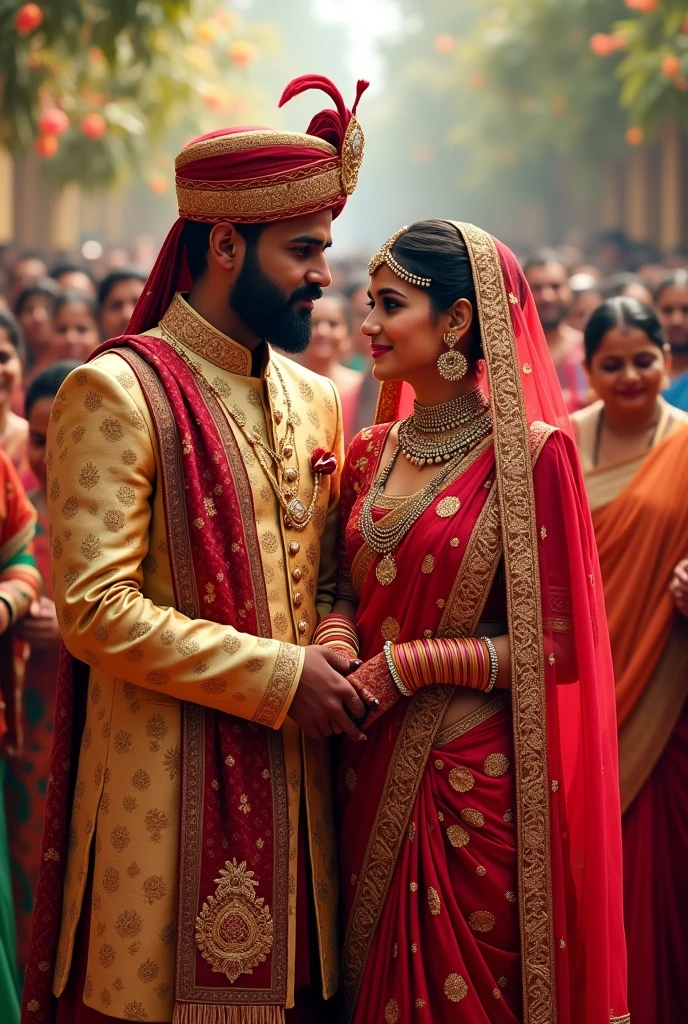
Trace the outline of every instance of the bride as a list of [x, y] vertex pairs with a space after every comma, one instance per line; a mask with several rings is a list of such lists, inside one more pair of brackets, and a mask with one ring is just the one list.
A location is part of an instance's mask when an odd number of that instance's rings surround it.
[[[371, 313], [363, 326], [382, 386], [376, 425], [358, 434], [349, 450], [342, 480], [342, 553], [338, 603], [318, 628], [317, 640], [364, 662], [349, 679], [380, 702], [366, 723], [367, 744], [340, 741], [337, 784], [341, 815], [341, 877], [345, 932], [342, 984], [348, 1019], [357, 1024], [464, 1021], [471, 1024], [627, 1023], [624, 937], [622, 922], [620, 823], [612, 668], [594, 538], [568, 419], [530, 293], [512, 252], [474, 226], [430, 219], [397, 232], [369, 264]], [[398, 421], [411, 389], [416, 393], [411, 415]]]

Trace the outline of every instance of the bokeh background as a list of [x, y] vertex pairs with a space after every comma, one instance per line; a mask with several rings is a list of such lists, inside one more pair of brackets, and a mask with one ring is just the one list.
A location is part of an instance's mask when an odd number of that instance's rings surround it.
[[7, 255], [35, 247], [56, 257], [80, 253], [95, 264], [107, 249], [109, 264], [130, 257], [148, 266], [174, 215], [173, 155], [190, 137], [227, 124], [266, 124], [303, 130], [320, 102], [312, 93], [276, 111], [280, 90], [290, 77], [310, 71], [330, 75], [352, 101], [357, 77], [372, 81], [360, 109], [368, 148], [359, 188], [337, 230], [335, 256], [346, 258], [369, 252], [402, 223], [427, 215], [473, 220], [497, 233], [522, 252], [542, 244], [587, 247], [600, 232], [619, 229], [635, 244], [665, 253], [688, 246], [688, 205], [685, 194], [688, 159], [688, 4], [682, 0], [269, 0], [117, 0], [45, 0], [37, 4], [0, 0], [0, 243]]

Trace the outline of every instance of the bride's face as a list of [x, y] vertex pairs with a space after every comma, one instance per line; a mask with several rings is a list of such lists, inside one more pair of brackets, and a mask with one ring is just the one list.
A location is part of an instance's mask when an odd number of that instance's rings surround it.
[[463, 350], [472, 317], [472, 308], [468, 300], [461, 300], [448, 312], [437, 315], [434, 311], [426, 290], [409, 284], [395, 275], [386, 265], [382, 265], [371, 278], [369, 292], [371, 311], [360, 330], [370, 342], [374, 378], [380, 381], [401, 380], [411, 382], [419, 377], [437, 373], [437, 359], [447, 349], [442, 336], [450, 330], [460, 336], [459, 348]]

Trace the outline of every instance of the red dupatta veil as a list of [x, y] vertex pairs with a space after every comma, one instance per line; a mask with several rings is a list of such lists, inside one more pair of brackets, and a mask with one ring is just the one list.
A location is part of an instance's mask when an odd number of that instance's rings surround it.
[[[523, 1021], [527, 1024], [626, 1022], [626, 954], [623, 928], [620, 813], [613, 672], [594, 534], [578, 459], [564, 402], [530, 290], [514, 255], [506, 246], [472, 225], [452, 222], [463, 237], [471, 259], [486, 372], [482, 384], [490, 396], [493, 417], [495, 458], [505, 569], [513, 680], [512, 700], [517, 794], [519, 901], [523, 987]], [[528, 431], [539, 420], [559, 428], [547, 443], [553, 446], [556, 472], [545, 488], [534, 488]], [[376, 422], [389, 422], [410, 409], [410, 388], [390, 381], [381, 386]], [[566, 544], [547, 544], [547, 522], [555, 519], [565, 528]], [[569, 577], [566, 593], [547, 583], [563, 576]]]

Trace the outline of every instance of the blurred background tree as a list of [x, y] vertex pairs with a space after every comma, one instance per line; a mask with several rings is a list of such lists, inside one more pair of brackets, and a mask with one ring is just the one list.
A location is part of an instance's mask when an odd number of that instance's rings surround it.
[[[398, 44], [387, 47], [387, 80], [378, 104], [385, 107], [387, 129], [382, 124], [389, 156], [386, 173], [403, 181], [405, 209], [424, 216], [440, 195], [451, 210], [509, 234], [561, 237], [571, 224], [595, 221], [594, 207], [604, 191], [617, 193], [617, 208], [627, 192], [625, 168], [637, 146], [656, 144], [668, 127], [688, 128], [688, 2], [681, 0], [470, 0], [455, 5], [437, 0], [398, 0], [409, 19], [417, 19], [418, 29]], [[609, 213], [609, 223], [620, 220], [619, 209]]]
[[271, 34], [259, 26], [243, 25], [239, 14], [208, 0], [56, 0], [37, 4], [0, 0], [0, 143], [17, 155], [33, 146], [53, 181], [59, 185], [77, 183], [88, 190], [110, 186], [144, 165], [152, 191], [163, 192], [170, 186], [169, 177], [150, 167], [169, 149], [204, 131], [245, 118], [255, 96], [245, 72], [272, 45]]

